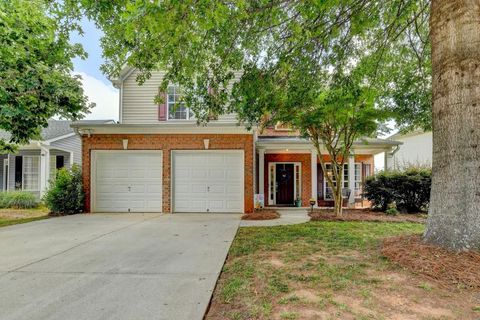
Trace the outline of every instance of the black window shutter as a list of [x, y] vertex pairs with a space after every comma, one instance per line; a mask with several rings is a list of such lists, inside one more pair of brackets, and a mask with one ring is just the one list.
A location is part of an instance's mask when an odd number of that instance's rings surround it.
[[15, 189], [22, 189], [22, 175], [23, 161], [23, 157], [21, 156], [16, 156], [15, 159]]
[[319, 200], [323, 200], [324, 196], [323, 194], [324, 188], [324, 176], [321, 164], [317, 164], [317, 197]]
[[57, 155], [56, 158], [56, 169], [60, 169], [64, 167], [64, 156], [62, 155]]

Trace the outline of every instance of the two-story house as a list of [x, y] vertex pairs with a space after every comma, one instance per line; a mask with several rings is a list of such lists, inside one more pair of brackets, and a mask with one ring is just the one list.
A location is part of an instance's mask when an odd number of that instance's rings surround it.
[[[324, 175], [318, 163], [317, 154], [309, 141], [280, 126], [268, 129], [260, 133], [256, 130], [248, 130], [237, 122], [235, 115], [224, 115], [204, 126], [197, 124], [187, 106], [177, 104], [181, 96], [179, 87], [169, 86], [164, 103], [159, 105], [154, 103], [163, 74], [157, 71], [141, 86], [136, 83], [137, 70], [125, 68], [114, 82], [120, 93], [119, 124], [95, 124], [81, 123], [73, 125], [82, 137], [83, 168], [87, 211], [96, 212], [252, 212], [254, 208], [254, 194], [264, 194], [265, 206], [293, 206], [297, 200], [301, 206], [309, 206], [309, 198], [316, 198], [320, 207], [332, 205], [331, 191], [325, 182]], [[383, 152], [390, 153], [399, 143], [394, 141], [369, 138], [368, 143], [359, 142], [354, 145], [354, 154], [349, 158], [342, 184], [351, 190], [350, 204], [362, 205], [361, 184], [364, 178], [373, 172], [373, 155]]]

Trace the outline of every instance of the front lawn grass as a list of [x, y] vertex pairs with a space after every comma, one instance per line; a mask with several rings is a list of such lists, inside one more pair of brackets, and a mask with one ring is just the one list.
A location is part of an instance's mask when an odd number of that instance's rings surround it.
[[49, 210], [44, 206], [39, 206], [38, 208], [28, 209], [12, 209], [10, 208], [0, 209], [0, 227], [29, 222], [48, 218]]
[[380, 255], [380, 247], [383, 237], [422, 233], [425, 226], [415, 223], [342, 222], [322, 221], [289, 226], [240, 228], [233, 244], [214, 293], [206, 319], [404, 319], [470, 319], [477, 319], [480, 315], [476, 309], [480, 304], [479, 295], [462, 288], [447, 288], [410, 273], [390, 263]]

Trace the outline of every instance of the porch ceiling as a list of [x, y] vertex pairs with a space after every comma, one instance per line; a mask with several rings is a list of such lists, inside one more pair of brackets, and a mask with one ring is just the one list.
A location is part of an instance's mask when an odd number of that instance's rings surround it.
[[[256, 143], [256, 149], [264, 149], [266, 153], [310, 153], [313, 148], [313, 146], [308, 139], [296, 137], [259, 137]], [[371, 154], [373, 155], [388, 151], [402, 144], [402, 142], [382, 139], [365, 138], [353, 143], [353, 151], [358, 154]], [[328, 151], [321, 147], [321, 152], [324, 153]]]

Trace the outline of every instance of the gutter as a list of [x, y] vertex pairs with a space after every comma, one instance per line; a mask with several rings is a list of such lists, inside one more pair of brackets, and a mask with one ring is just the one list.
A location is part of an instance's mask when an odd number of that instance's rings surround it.
[[395, 149], [396, 150], [394, 150], [389, 154], [392, 156], [394, 156], [400, 149], [400, 145], [397, 145]]

